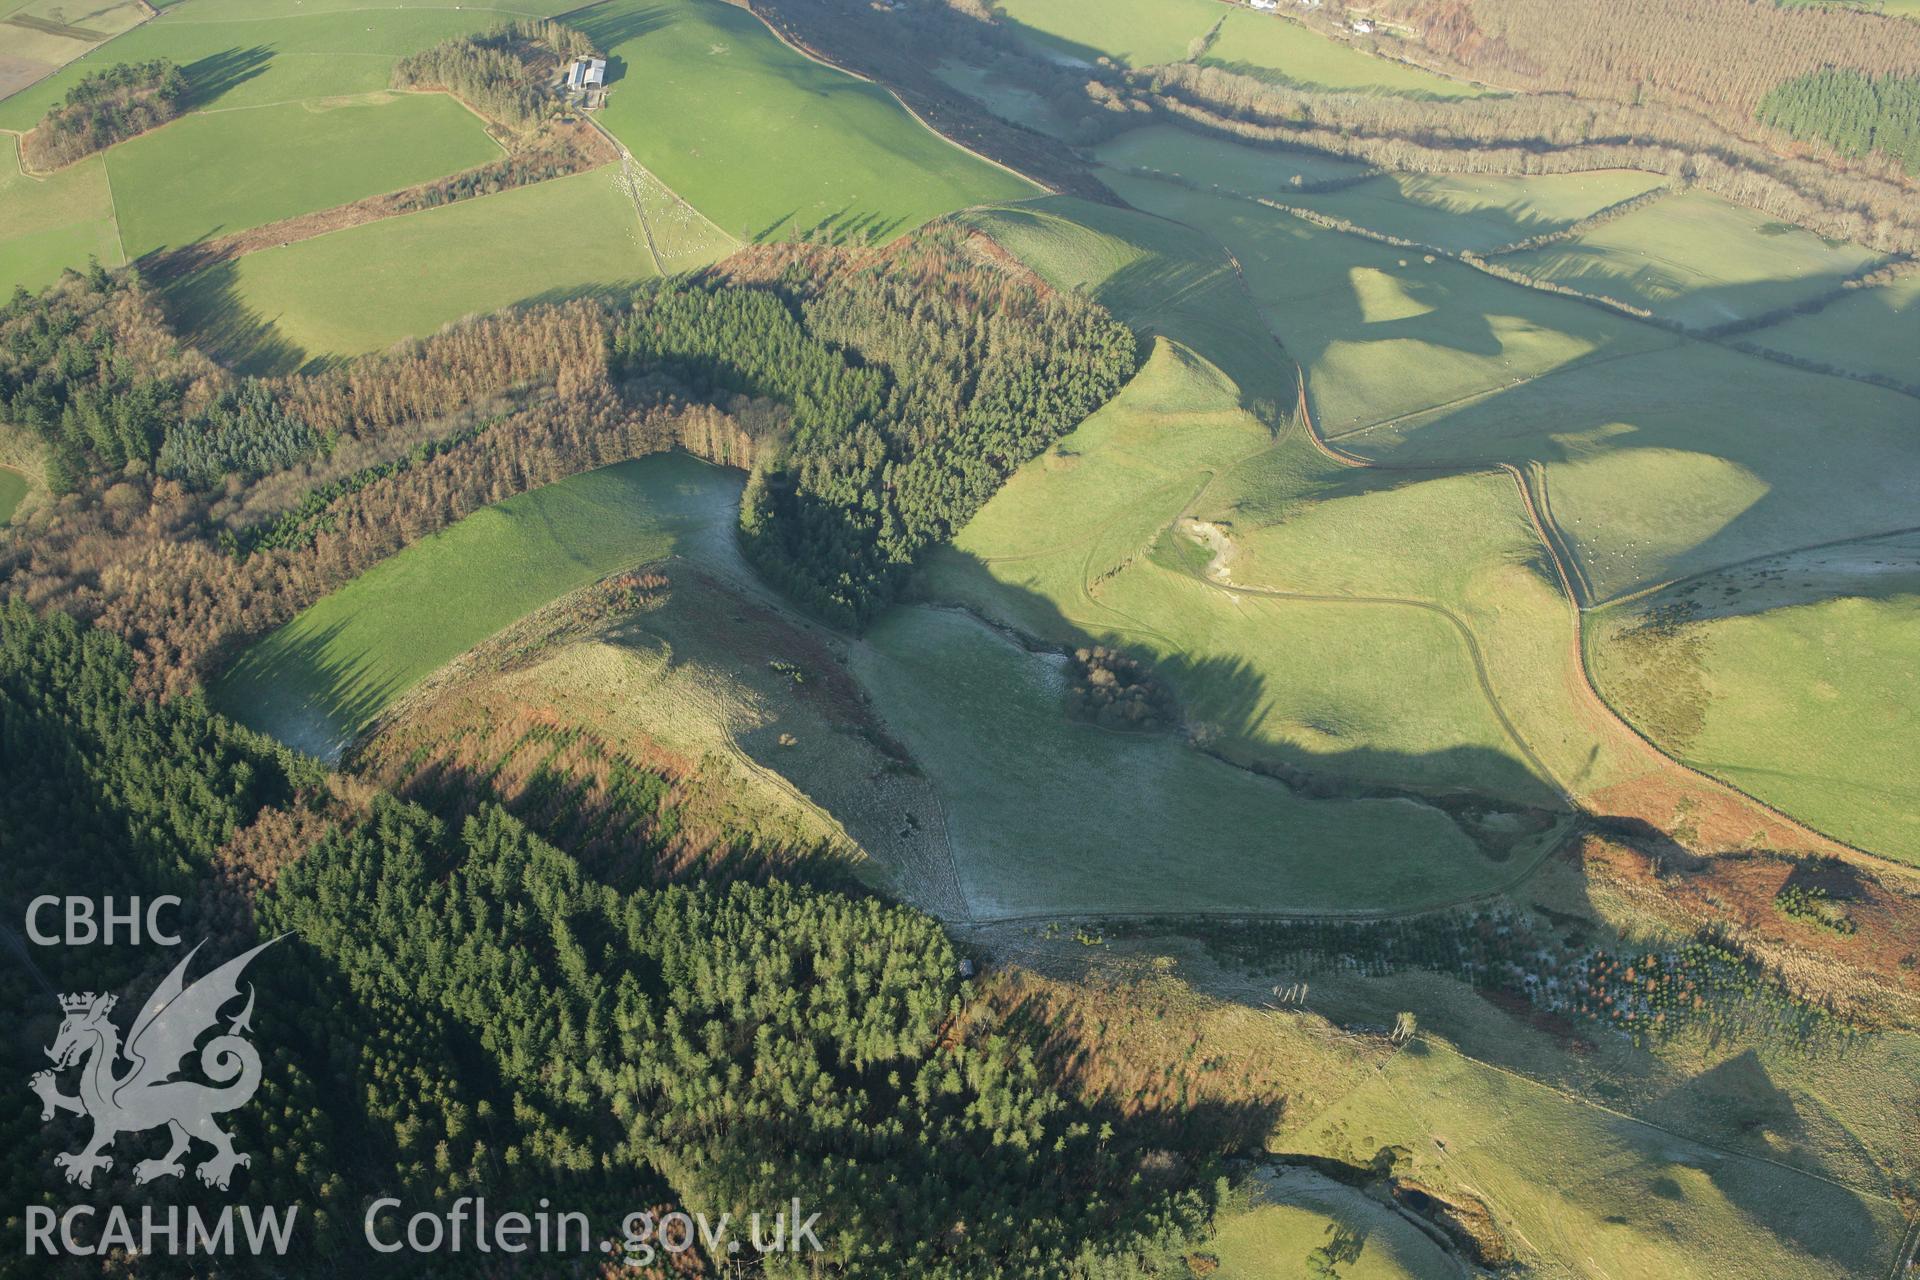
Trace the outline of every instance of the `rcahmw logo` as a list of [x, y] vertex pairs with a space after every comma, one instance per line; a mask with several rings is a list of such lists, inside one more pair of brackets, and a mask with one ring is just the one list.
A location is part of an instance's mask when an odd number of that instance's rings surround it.
[[[133, 1164], [134, 1184], [184, 1177], [196, 1143], [213, 1148], [193, 1169], [200, 1183], [227, 1191], [237, 1169], [251, 1164], [215, 1118], [247, 1104], [261, 1083], [261, 1058], [249, 1038], [255, 996], [249, 983], [242, 1008], [222, 1021], [221, 1011], [241, 998], [240, 978], [247, 965], [275, 939], [241, 954], [188, 985], [185, 977], [198, 945], [168, 974], [141, 1008], [124, 1037], [111, 1018], [117, 998], [109, 994], [69, 994], [59, 998], [64, 1017], [54, 1043], [46, 1051], [54, 1066], [31, 1077], [31, 1087], [41, 1100], [43, 1123], [66, 1111], [91, 1120], [92, 1134], [78, 1151], [58, 1153], [52, 1161], [70, 1183], [89, 1189], [116, 1163], [111, 1152], [118, 1138], [165, 1127], [170, 1141], [165, 1153]], [[75, 1205], [60, 1213], [48, 1206], [28, 1206], [26, 1253], [94, 1254], [117, 1248], [167, 1253], [285, 1252], [299, 1207], [225, 1206], [211, 1215], [191, 1206], [145, 1206], [136, 1224], [120, 1206]], [[197, 1050], [200, 1079], [181, 1079], [184, 1061]], [[76, 1093], [61, 1092], [60, 1076], [76, 1069]]]

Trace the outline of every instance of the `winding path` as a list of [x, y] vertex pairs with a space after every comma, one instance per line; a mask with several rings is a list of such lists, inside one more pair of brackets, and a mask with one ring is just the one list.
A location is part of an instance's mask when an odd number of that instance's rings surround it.
[[1537, 775], [1548, 782], [1563, 801], [1575, 809], [1579, 807], [1575, 796], [1537, 754], [1508, 715], [1493, 688], [1482, 650], [1471, 630], [1460, 616], [1439, 602], [1406, 597], [1299, 592], [1219, 581], [1197, 570], [1189, 574], [1211, 588], [1232, 595], [1251, 595], [1298, 602], [1396, 606], [1421, 610], [1444, 618], [1457, 632], [1465, 647], [1482, 694], [1502, 728]]
[[1296, 415], [1308, 441], [1321, 455], [1342, 466], [1391, 473], [1468, 474], [1497, 468], [1514, 482], [1524, 511], [1569, 604], [1570, 642], [1581, 693], [1604, 721], [1615, 726], [1633, 740], [1649, 763], [1661, 771], [1678, 770], [1690, 779], [1761, 810], [1793, 832], [1819, 846], [1841, 850], [1868, 860], [1876, 867], [1897, 867], [1910, 871], [1909, 865], [1846, 842], [1818, 829], [1742, 789], [1672, 756], [1606, 699], [1591, 676], [1583, 617], [1582, 598], [1559, 531], [1544, 519], [1523, 471], [1514, 464], [1503, 462], [1484, 464], [1385, 464], [1346, 452], [1320, 436], [1312, 417], [1305, 371], [1286, 351], [1262, 303], [1252, 289], [1240, 260], [1228, 247], [1220, 245], [1240, 287], [1276, 345], [1295, 368], [1298, 392]]

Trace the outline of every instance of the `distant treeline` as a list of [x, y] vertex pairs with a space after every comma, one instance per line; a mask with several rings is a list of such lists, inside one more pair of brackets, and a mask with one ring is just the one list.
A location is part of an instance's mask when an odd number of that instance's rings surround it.
[[442, 88], [460, 97], [482, 114], [516, 128], [529, 128], [547, 115], [554, 102], [553, 83], [563, 62], [593, 52], [592, 42], [582, 33], [555, 20], [520, 20], [479, 35], [454, 37], [396, 62], [391, 82], [395, 88]]
[[23, 140], [23, 157], [28, 167], [43, 170], [56, 168], [173, 120], [181, 112], [188, 87], [187, 77], [175, 63], [164, 58], [144, 62], [117, 64], [89, 74], [72, 86], [61, 104], [53, 108]]
[[1562, 94], [1516, 95], [1437, 101], [1357, 94], [1334, 95], [1296, 90], [1214, 67], [1175, 63], [1128, 77], [1126, 102], [1156, 109], [1186, 124], [1246, 140], [1342, 154], [1383, 169], [1418, 172], [1527, 175], [1635, 168], [1662, 174], [1820, 233], [1891, 251], [1920, 251], [1920, 206], [1903, 182], [1872, 172], [1850, 172], [1813, 158], [1788, 156], [1738, 138], [1696, 114], [1653, 105], [1582, 100]]
[[[1412, 29], [1417, 50], [1506, 88], [1632, 103], [1661, 103], [1697, 112], [1732, 131], [1739, 131], [1764, 97], [1781, 82], [1827, 67], [1850, 68], [1875, 75], [1920, 73], [1920, 25], [1904, 19], [1824, 7], [1731, 0], [1591, 0], [1573, 7], [1556, 0], [1388, 0], [1375, 11]], [[1383, 39], [1379, 43], [1390, 52], [1399, 42]]]
[[[1781, 139], [1754, 118], [1762, 98], [1788, 80], [1831, 66], [1882, 79], [1920, 75], [1920, 23], [1855, 12], [1739, 0], [1609, 0], [1571, 7], [1557, 0], [1387, 0], [1350, 9], [1340, 0], [1287, 17], [1362, 50], [1486, 82], [1499, 90], [1478, 97], [1436, 100], [1384, 93], [1334, 92], [1289, 85], [1208, 62], [1201, 48], [1184, 60], [1135, 68], [1049, 62], [1012, 34], [999, 7], [976, 0], [945, 0], [945, 6], [902, 10], [926, 57], [945, 44], [971, 43], [990, 65], [1019, 68], [1019, 83], [1045, 101], [1060, 130], [1077, 145], [1090, 145], [1164, 113], [1190, 125], [1238, 138], [1330, 152], [1385, 169], [1414, 172], [1531, 175], [1629, 167], [1658, 172], [1815, 231], [1889, 251], [1920, 252], [1920, 206], [1891, 156], [1869, 151], [1859, 156], [1782, 154]], [[783, 9], [820, 10], [820, 30], [830, 26], [829, 10], [805, 0], [784, 0]], [[1348, 28], [1364, 12], [1381, 30], [1363, 37]]]
[[1757, 118], [1800, 139], [1817, 138], [1847, 157], [1860, 157], [1876, 151], [1896, 161], [1908, 174], [1920, 174], [1920, 76], [1874, 78], [1855, 71], [1828, 69], [1804, 75], [1777, 87], [1761, 102]]

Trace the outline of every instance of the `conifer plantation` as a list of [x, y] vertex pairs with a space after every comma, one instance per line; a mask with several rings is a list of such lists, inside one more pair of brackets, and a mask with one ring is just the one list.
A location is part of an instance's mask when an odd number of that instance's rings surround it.
[[[177, 341], [136, 273], [94, 270], [0, 312], [0, 384], [8, 416], [37, 432], [59, 480], [59, 517], [11, 548], [0, 633], [0, 705], [7, 902], [44, 892], [77, 844], [101, 851], [91, 877], [103, 893], [178, 893], [221, 955], [290, 932], [267, 1015], [281, 1063], [328, 1063], [285, 1073], [250, 1135], [280, 1194], [312, 1204], [316, 1246], [357, 1227], [356, 1206], [377, 1189], [442, 1201], [481, 1187], [500, 1204], [563, 1191], [606, 1218], [661, 1204], [740, 1213], [795, 1197], [861, 1207], [831, 1227], [830, 1252], [845, 1275], [978, 1275], [1016, 1257], [1039, 1274], [1154, 1253], [1200, 1221], [1203, 1162], [1179, 1178], [1139, 1179], [1139, 1150], [1049, 1084], [1029, 1047], [976, 1014], [954, 945], [930, 916], [870, 896], [758, 876], [614, 890], [480, 795], [463, 795], [451, 821], [388, 796], [343, 790], [315, 765], [211, 712], [194, 686], [211, 662], [369, 564], [482, 504], [615, 459], [681, 446], [755, 473], [742, 531], [755, 558], [806, 607], [842, 623], [864, 620], [896, 590], [916, 554], [963, 522], [1009, 472], [1111, 395], [1135, 363], [1133, 335], [1098, 308], [1002, 268], [957, 266], [953, 232], [935, 231], [885, 254], [785, 248], [615, 303], [581, 302], [494, 317], [331, 373], [280, 379], [235, 378]], [[142, 976], [119, 961], [77, 957], [52, 977], [67, 986], [121, 987]], [[56, 1138], [28, 1118], [13, 1138], [36, 1149]], [[640, 806], [664, 804], [658, 779], [627, 789]], [[931, 304], [915, 291], [938, 272], [949, 284]]]
[[1802, 76], [1774, 88], [1760, 103], [1757, 118], [1800, 139], [1820, 139], [1842, 155], [1855, 158], [1878, 152], [1896, 163], [1908, 174], [1920, 174], [1920, 76], [1871, 77], [1856, 71], [1829, 68]]
[[[1139, 1142], [1050, 1087], [1020, 1030], [997, 1025], [959, 974], [957, 951], [937, 922], [914, 909], [791, 883], [707, 882], [618, 893], [491, 805], [456, 827], [382, 794], [343, 800], [317, 769], [209, 712], [197, 696], [157, 701], [135, 692], [125, 645], [59, 614], [42, 619], [17, 600], [0, 608], [0, 739], [10, 764], [0, 815], [8, 840], [4, 896], [23, 901], [48, 888], [76, 846], [100, 851], [90, 878], [100, 893], [183, 896], [188, 931], [211, 934], [208, 962], [284, 933], [286, 953], [261, 969], [260, 1035], [274, 1044], [276, 1083], [242, 1134], [266, 1177], [253, 1191], [310, 1205], [312, 1251], [354, 1248], [361, 1204], [376, 1191], [431, 1203], [482, 1190], [502, 1211], [546, 1196], [615, 1224], [628, 1212], [664, 1205], [738, 1214], [792, 1200], [861, 1210], [833, 1214], [824, 1239], [840, 1275], [977, 1277], [1018, 1258], [1024, 1274], [1144, 1274], [1201, 1219], [1203, 1200], [1174, 1186], [1206, 1182], [1204, 1148], [1181, 1178], [1141, 1180]], [[144, 979], [127, 952], [74, 951], [46, 960], [46, 977], [66, 988], [113, 988]], [[15, 1202], [32, 1201], [43, 1161], [67, 1136], [14, 1109], [9, 1144], [39, 1157], [8, 1165]], [[15, 1039], [6, 1062], [27, 1075], [33, 1051]], [[421, 1275], [418, 1258], [381, 1273]]]

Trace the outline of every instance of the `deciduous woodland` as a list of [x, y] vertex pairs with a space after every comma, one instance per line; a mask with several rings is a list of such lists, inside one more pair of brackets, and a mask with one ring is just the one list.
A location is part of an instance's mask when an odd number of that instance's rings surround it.
[[494, 317], [336, 372], [271, 380], [234, 378], [173, 339], [137, 278], [97, 272], [10, 305], [0, 324], [0, 386], [11, 417], [39, 432], [53, 458], [56, 487], [69, 491], [39, 537], [14, 542], [6, 568], [30, 600], [100, 621], [129, 640], [149, 688], [183, 691], [217, 659], [402, 546], [487, 504], [582, 470], [676, 446], [754, 472], [741, 522], [749, 553], [800, 603], [835, 622], [860, 623], [898, 591], [917, 553], [964, 521], [1010, 472], [1116, 392], [1136, 362], [1133, 334], [1089, 302], [1049, 291], [1031, 276], [957, 260], [955, 232], [934, 231], [884, 252], [848, 253], [794, 246], [749, 255], [724, 274], [643, 289], [627, 303], [577, 302]]
[[1382, 12], [1411, 26], [1426, 49], [1502, 87], [1627, 102], [1660, 101], [1724, 121], [1750, 118], [1766, 95], [1782, 83], [1825, 67], [1846, 66], [1874, 76], [1920, 72], [1920, 24], [1839, 7], [1751, 3], [1743, 0], [1601, 0], [1569, 8], [1552, 0], [1392, 0]]
[[[1405, 5], [1395, 29], [1419, 34], [1419, 47], [1383, 35], [1358, 38], [1358, 43], [1517, 91], [1443, 101], [1380, 93], [1328, 92], [1212, 62], [1200, 40], [1187, 60], [1147, 66], [1070, 66], [1048, 61], [1009, 37], [1001, 16], [963, 0], [950, 0], [948, 9], [915, 18], [930, 49], [953, 39], [985, 40], [996, 60], [1019, 59], [1033, 88], [1092, 142], [1162, 112], [1193, 126], [1252, 141], [1315, 148], [1397, 171], [1544, 175], [1626, 166], [1660, 172], [1829, 235], [1901, 252], [1920, 248], [1920, 208], [1892, 153], [1841, 150], [1819, 134], [1771, 127], [1759, 108], [1769, 92], [1831, 64], [1875, 77], [1910, 76], [1920, 69], [1920, 23], [1818, 7], [1789, 7], [1735, 0], [1697, 0], [1679, 8], [1620, 0], [1555, 17], [1558, 5], [1512, 0]], [[1334, 39], [1355, 40], [1337, 0], [1305, 20]], [[823, 34], [832, 30], [812, 0], [786, 0], [778, 8]], [[1712, 57], [1695, 54], [1696, 37], [1720, 51]]]
[[1182, 64], [1154, 70], [1147, 79], [1154, 105], [1185, 121], [1245, 139], [1326, 149], [1390, 169], [1435, 172], [1538, 174], [1634, 167], [1660, 172], [1832, 235], [1904, 252], [1920, 246], [1920, 214], [1905, 186], [1872, 173], [1841, 173], [1813, 159], [1760, 153], [1701, 118], [1643, 104], [1595, 102], [1551, 95], [1503, 97], [1437, 103], [1352, 94], [1333, 101], [1216, 68]]
[[45, 170], [65, 165], [172, 120], [182, 111], [189, 83], [179, 67], [166, 58], [146, 62], [114, 65], [87, 76], [72, 87], [61, 104], [53, 109], [25, 137], [22, 156], [30, 167]]

